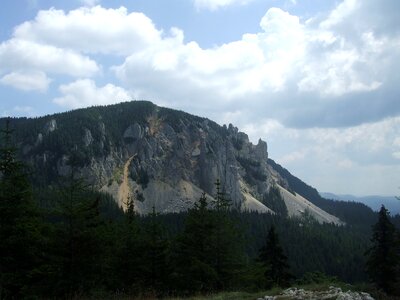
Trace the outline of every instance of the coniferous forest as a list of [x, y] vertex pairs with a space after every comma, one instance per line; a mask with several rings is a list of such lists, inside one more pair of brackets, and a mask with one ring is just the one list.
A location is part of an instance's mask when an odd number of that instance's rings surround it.
[[135, 213], [134, 202], [130, 198], [125, 212], [118, 207], [112, 197], [98, 192], [72, 172], [50, 188], [34, 188], [30, 179], [36, 175], [17, 158], [17, 151], [12, 142], [13, 132], [8, 124], [2, 132], [0, 158], [0, 299], [100, 297], [117, 296], [182, 297], [199, 294], [207, 294], [233, 290], [250, 291], [264, 290], [277, 286], [286, 287], [296, 283], [313, 283], [325, 278], [354, 284], [371, 282], [377, 288], [389, 294], [398, 294], [399, 262], [399, 216], [393, 217], [383, 207], [378, 215], [362, 204], [340, 202], [336, 205], [330, 204], [328, 200], [319, 199], [327, 210], [333, 212], [345, 221], [347, 225], [319, 224], [312, 217], [305, 215], [301, 218], [287, 218], [278, 194], [273, 189], [265, 201], [281, 211], [279, 215], [239, 212], [230, 209], [230, 202], [220, 183], [216, 182], [215, 202], [210, 202], [205, 195], [196, 200], [195, 206], [184, 213], [168, 214], [159, 214], [156, 207], [145, 217]]

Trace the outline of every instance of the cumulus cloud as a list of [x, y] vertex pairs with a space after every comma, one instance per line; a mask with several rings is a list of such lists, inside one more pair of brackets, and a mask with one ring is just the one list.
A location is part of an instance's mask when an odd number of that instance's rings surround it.
[[195, 6], [199, 9], [207, 9], [213, 11], [220, 9], [220, 8], [229, 6], [234, 5], [245, 5], [255, 0], [194, 0]]
[[196, 42], [184, 43], [184, 33], [178, 29], [173, 29], [169, 35], [161, 36], [155, 43], [131, 53], [122, 65], [114, 67], [117, 76], [126, 84], [140, 90], [142, 98], [157, 99], [181, 108], [197, 111], [215, 105], [229, 109], [245, 109], [250, 106], [255, 109], [249, 111], [251, 119], [262, 115], [277, 119], [286, 126], [299, 127], [323, 127], [352, 126], [366, 122], [377, 121], [400, 113], [400, 105], [397, 100], [399, 77], [396, 72], [400, 59], [400, 35], [377, 35], [372, 24], [369, 28], [361, 27], [357, 32], [357, 39], [353, 40], [339, 29], [338, 25], [347, 22], [370, 2], [355, 0], [345, 0], [322, 22], [302, 22], [300, 18], [278, 8], [270, 8], [260, 22], [260, 32], [243, 35], [241, 40], [206, 49], [201, 48]]
[[46, 91], [51, 81], [46, 75], [45, 73], [38, 71], [30, 71], [26, 72], [12, 72], [4, 76], [0, 79], [0, 83], [11, 86], [18, 89], [26, 91], [33, 91], [35, 90], [43, 92]]
[[[183, 31], [177, 28], [166, 30], [158, 29], [147, 15], [135, 12], [128, 12], [126, 8], [108, 9], [98, 6], [87, 6], [66, 12], [54, 9], [40, 11], [34, 20], [26, 22], [16, 27], [12, 39], [0, 44], [0, 72], [7, 73], [25, 70], [65, 74], [77, 77], [92, 77], [103, 68], [92, 58], [95, 54], [116, 55], [124, 58], [124, 62], [111, 68], [124, 85], [137, 92], [140, 97], [196, 113], [205, 112], [214, 106], [227, 111], [247, 109], [248, 117], [252, 119], [264, 116], [278, 120], [284, 125], [298, 128], [317, 127], [352, 126], [367, 122], [374, 122], [400, 113], [400, 103], [397, 99], [400, 76], [397, 71], [400, 66], [400, 35], [394, 30], [384, 31], [396, 19], [385, 8], [378, 5], [372, 0], [345, 0], [324, 18], [320, 17], [306, 21], [279, 8], [270, 8], [260, 21], [260, 32], [244, 34], [239, 40], [209, 48], [202, 48], [195, 41], [185, 42]], [[198, 1], [195, 5], [207, 5], [211, 8], [234, 4], [243, 4], [248, 1]], [[388, 13], [388, 20], [379, 20], [379, 11]], [[356, 26], [352, 26], [353, 19], [360, 20]], [[370, 17], [366, 23], [364, 15]]]
[[146, 48], [157, 43], [160, 39], [161, 31], [156, 29], [151, 19], [150, 19], [142, 13], [136, 12], [128, 13], [127, 9], [123, 7], [116, 9], [107, 9], [100, 6], [93, 7], [83, 7], [70, 11], [67, 13], [62, 10], [52, 9], [40, 11], [33, 21], [28, 21], [16, 27], [14, 34], [14, 38], [42, 44], [51, 45], [64, 49], [72, 49], [86, 53], [98, 53], [118, 55], [127, 55], [134, 51]]
[[[269, 145], [269, 154], [272, 158], [306, 182], [317, 187], [321, 191], [333, 191], [337, 193], [353, 193], [362, 195], [373, 194], [392, 195], [397, 192], [398, 182], [398, 175], [400, 168], [400, 117], [393, 117], [376, 122], [345, 128], [312, 128], [304, 129], [288, 128], [273, 120], [265, 119], [240, 126], [249, 134], [251, 140], [256, 141], [260, 136], [265, 137]], [[237, 119], [239, 123], [244, 121]]]
[[25, 69], [60, 74], [65, 74], [73, 76], [91, 76], [98, 72], [100, 68], [96, 62], [72, 50], [59, 48], [49, 45], [40, 44], [20, 39], [12, 39], [0, 44], [0, 71], [6, 72], [10, 71], [27, 70]]
[[94, 81], [89, 79], [81, 79], [71, 83], [62, 85], [58, 88], [63, 96], [53, 99], [53, 102], [67, 108], [73, 108], [71, 109], [86, 107], [96, 105], [105, 105], [127, 101], [132, 99], [132, 96], [127, 91], [120, 87], [111, 84], [107, 84], [102, 87], [97, 87]]

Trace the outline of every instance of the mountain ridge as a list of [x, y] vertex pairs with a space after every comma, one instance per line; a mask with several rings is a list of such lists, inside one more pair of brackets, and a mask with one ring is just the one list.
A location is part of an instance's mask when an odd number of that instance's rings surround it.
[[392, 215], [396, 214], [400, 214], [400, 201], [394, 196], [381, 196], [377, 195], [357, 196], [352, 195], [348, 194], [337, 194], [325, 192], [321, 192], [321, 194], [324, 198], [328, 199], [346, 201], [358, 202], [362, 203], [366, 205], [375, 211], [379, 211], [382, 204], [390, 211]]
[[[292, 189], [296, 190], [296, 182], [268, 158], [268, 147], [266, 142], [260, 139], [257, 144], [252, 144], [247, 135], [231, 124], [221, 126], [211, 120], [168, 108], [159, 107], [148, 101], [133, 101], [113, 105], [91, 107], [32, 119], [24, 118], [12, 120], [16, 135], [15, 139], [20, 151], [21, 157], [40, 173], [34, 184], [45, 186], [53, 184], [56, 180], [73, 172], [86, 179], [98, 189], [113, 196], [123, 208], [129, 196], [135, 200], [135, 207], [139, 213], [148, 213], [154, 205], [160, 212], [175, 212], [188, 210], [204, 191], [211, 199], [216, 192], [214, 184], [219, 178], [235, 209], [263, 212], [277, 213], [267, 206], [265, 200], [270, 190], [280, 185], [281, 192]], [[318, 221], [342, 224], [339, 219], [327, 213], [330, 217], [323, 220], [314, 213]], [[312, 192], [307, 195], [301, 195], [312, 204], [319, 206]], [[305, 210], [297, 210], [291, 215], [301, 217]], [[290, 201], [300, 201], [295, 196]], [[0, 126], [3, 126], [4, 119], [0, 119]]]

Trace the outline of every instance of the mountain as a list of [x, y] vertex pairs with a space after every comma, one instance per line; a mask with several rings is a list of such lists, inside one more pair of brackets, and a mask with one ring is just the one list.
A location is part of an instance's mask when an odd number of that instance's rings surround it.
[[380, 207], [383, 205], [389, 210], [392, 215], [400, 214], [400, 200], [393, 196], [392, 197], [388, 196], [365, 196], [343, 195], [339, 195], [331, 193], [325, 193], [320, 194], [325, 198], [335, 200], [351, 201], [355, 202], [359, 202], [364, 204], [368, 206], [375, 211], [379, 211]]
[[[32, 167], [34, 186], [45, 187], [54, 185], [66, 176], [74, 175], [83, 177], [97, 189], [112, 195], [119, 205], [125, 208], [129, 197], [135, 200], [135, 209], [142, 214], [148, 213], [154, 205], [159, 212], [175, 212], [184, 211], [191, 207], [204, 191], [211, 200], [216, 193], [215, 181], [220, 180], [223, 190], [232, 202], [232, 206], [238, 210], [277, 214], [283, 214], [276, 201], [283, 201], [289, 216], [302, 216], [307, 212], [320, 222], [342, 224], [341, 220], [323, 209], [324, 202], [315, 189], [304, 187], [299, 180], [268, 158], [267, 143], [260, 139], [256, 145], [251, 143], [247, 135], [236, 128], [232, 124], [221, 126], [210, 120], [167, 108], [159, 107], [148, 101], [135, 101], [106, 106], [101, 106], [82, 109], [32, 119], [28, 118], [12, 119], [11, 123], [14, 130], [15, 143], [20, 149], [20, 157]], [[6, 119], [0, 119], [0, 126], [4, 128]], [[278, 190], [278, 198], [270, 198]]]

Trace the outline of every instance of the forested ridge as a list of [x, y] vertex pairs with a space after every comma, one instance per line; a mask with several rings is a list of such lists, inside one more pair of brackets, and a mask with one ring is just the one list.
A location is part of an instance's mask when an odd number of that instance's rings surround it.
[[[271, 287], [271, 279], [268, 274], [269, 264], [261, 261], [271, 227], [279, 239], [280, 246], [276, 248], [283, 252], [289, 271], [294, 276], [289, 280], [272, 283], [286, 285], [296, 281], [313, 281], [315, 277], [330, 276], [349, 283], [368, 282], [366, 268], [368, 257], [364, 254], [371, 246], [371, 227], [381, 216], [361, 204], [324, 200], [312, 188], [295, 181], [295, 177], [286, 176], [293, 191], [303, 195], [345, 221], [346, 225], [319, 224], [307, 214], [300, 218], [287, 218], [283, 208], [277, 215], [230, 211], [228, 193], [217, 183], [217, 194], [213, 203], [204, 196], [197, 200], [194, 207], [186, 212], [173, 214], [159, 214], [156, 206], [148, 216], [137, 215], [134, 210], [133, 201], [129, 201], [125, 212], [118, 207], [112, 197], [96, 191], [82, 179], [71, 174], [50, 186], [33, 185], [31, 179], [35, 177], [35, 172], [19, 160], [19, 149], [13, 146], [13, 136], [19, 134], [9, 124], [4, 126], [0, 148], [0, 260], [0, 299], [17, 299], [33, 297], [46, 298], [66, 298], [84, 296], [103, 297], [107, 295], [119, 295], [186, 296], [198, 293], [208, 293], [229, 290], [261, 290]], [[282, 199], [273, 190], [264, 201], [282, 208]], [[391, 217], [386, 213], [387, 221], [399, 226], [399, 217]], [[390, 229], [396, 235], [395, 244], [398, 238], [394, 229]]]

